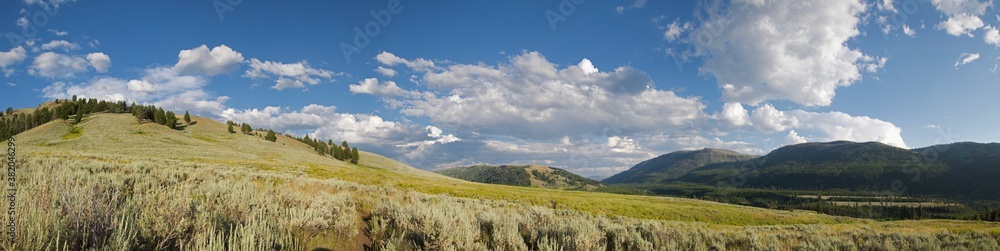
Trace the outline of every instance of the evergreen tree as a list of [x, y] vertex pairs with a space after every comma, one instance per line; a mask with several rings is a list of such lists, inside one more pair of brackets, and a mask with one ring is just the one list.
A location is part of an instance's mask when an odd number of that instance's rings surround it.
[[244, 122], [241, 126], [241, 132], [245, 134], [250, 135], [253, 130], [251, 126], [249, 124], [245, 123]]
[[74, 120], [75, 122], [73, 123], [80, 123], [82, 119], [82, 113], [76, 113], [76, 114], [74, 118]]
[[87, 99], [80, 99], [80, 103], [78, 107], [79, 108], [78, 111], [82, 113], [89, 113], [89, 104]]
[[162, 125], [166, 125], [166, 116], [164, 111], [162, 108], [158, 108], [154, 114], [154, 119], [156, 123]]
[[150, 105], [151, 106], [147, 106], [144, 110], [145, 113], [144, 118], [150, 121], [151, 122], [156, 123], [155, 117], [157, 110], [158, 109], [154, 106]]
[[358, 151], [356, 147], [355, 147], [351, 149], [351, 155], [352, 155], [351, 159], [351, 163], [356, 164], [358, 164], [360, 157]]
[[343, 141], [341, 146], [343, 147], [345, 151], [349, 151], [350, 148], [347, 141], [345, 141], [347, 140]]
[[318, 145], [317, 143], [317, 149], [316, 149], [318, 153], [320, 153], [321, 156], [325, 156], [326, 155], [328, 151], [327, 149], [327, 145], [323, 143], [319, 143]]
[[13, 114], [14, 110], [12, 107], [8, 107], [6, 110], [6, 114], [9, 115]]
[[189, 113], [187, 112], [189, 111], [185, 111], [184, 118], [185, 123], [186, 123], [190, 124], [191, 122], [191, 118]]
[[333, 145], [332, 148], [332, 154], [335, 159], [343, 161], [342, 155], [342, 152], [339, 145]]
[[72, 96], [72, 101], [75, 102], [77, 101], [77, 96], [75, 95]]
[[272, 142], [276, 142], [277, 137], [276, 136], [273, 130], [268, 130], [267, 134], [265, 137], [265, 139]]
[[228, 131], [231, 133], [236, 133], [236, 131], [235, 131], [232, 123], [228, 124]]
[[172, 129], [176, 129], [177, 119], [176, 115], [175, 113], [171, 111], [167, 111], [165, 115], [165, 125]]
[[143, 119], [144, 119], [145, 114], [144, 107], [140, 106], [133, 106], [133, 115], [137, 120], [138, 123], [141, 124]]
[[64, 120], [68, 120], [69, 116], [68, 116], [69, 114], [67, 110], [65, 109], [61, 109], [64, 107], [59, 107], [61, 108], [57, 110], [57, 117], [60, 119]]
[[341, 161], [347, 161], [349, 158], [349, 149], [344, 149], [343, 147], [339, 146], [338, 147], [338, 151], [340, 152], [340, 156], [339, 156]]

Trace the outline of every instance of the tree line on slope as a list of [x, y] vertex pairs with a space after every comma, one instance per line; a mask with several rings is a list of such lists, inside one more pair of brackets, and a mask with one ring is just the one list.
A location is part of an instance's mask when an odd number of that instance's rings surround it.
[[[79, 98], [75, 95], [70, 99], [63, 100], [59, 99], [54, 100], [52, 105], [43, 105], [29, 113], [25, 112], [17, 112], [11, 107], [0, 113], [0, 138], [5, 139], [58, 119], [74, 124], [82, 122], [84, 116], [93, 113], [131, 113], [136, 119], [139, 124], [150, 122], [166, 126], [172, 129], [178, 129], [179, 120], [174, 112], [152, 105], [138, 105], [134, 103], [130, 105], [124, 101], [108, 101], [104, 100]], [[360, 159], [357, 147], [350, 147], [347, 141], [343, 141], [341, 145], [335, 145], [331, 139], [324, 143], [316, 139], [311, 139], [307, 136], [300, 138], [285, 134], [288, 138], [292, 138], [311, 146], [322, 155], [328, 154], [338, 160], [351, 162], [356, 165]], [[237, 124], [231, 121], [227, 121], [229, 133], [236, 133], [233, 126], [239, 126], [242, 134], [253, 135], [253, 129], [248, 123]], [[273, 142], [277, 141], [277, 134], [272, 130], [257, 129], [265, 132], [264, 139]], [[193, 124], [189, 112], [185, 111], [182, 119], [188, 125]]]
[[[343, 141], [340, 145], [334, 144], [333, 140], [329, 139], [325, 142], [321, 140], [311, 138], [307, 135], [301, 138], [293, 136], [289, 134], [285, 134], [286, 137], [297, 140], [310, 146], [319, 154], [323, 156], [329, 155], [338, 160], [352, 163], [353, 164], [358, 164], [360, 157], [357, 147], [350, 147], [347, 141]], [[252, 126], [247, 123], [237, 123], [230, 120], [226, 122], [228, 126], [227, 130], [231, 133], [236, 133], [235, 127], [239, 127], [241, 133], [248, 135], [254, 135], [254, 130]], [[275, 143], [277, 139], [277, 135], [273, 130], [269, 129], [265, 130], [259, 127], [256, 131], [265, 131], [264, 139]]]
[[499, 166], [479, 165], [474, 166], [454, 168], [436, 171], [437, 173], [448, 176], [464, 180], [483, 183], [498, 184], [517, 186], [531, 186], [531, 175], [522, 167]]
[[[172, 111], [167, 112], [152, 105], [148, 106], [130, 105], [123, 101], [116, 102], [96, 99], [78, 99], [75, 95], [70, 99], [62, 100], [56, 99], [51, 107], [46, 105], [31, 112], [16, 112], [9, 106], [4, 113], [0, 113], [0, 138], [5, 139], [57, 119], [63, 120], [74, 124], [80, 123], [85, 115], [96, 113], [132, 113], [141, 123], [145, 120], [154, 121], [160, 124], [176, 129], [177, 121], [176, 115]], [[190, 122], [190, 115], [185, 111], [185, 121]]]
[[[142, 106], [133, 104], [131, 111], [133, 115], [137, 120], [139, 124], [141, 124], [146, 121], [154, 122], [160, 125], [164, 125], [172, 129], [178, 129], [178, 119], [176, 114], [172, 111], [165, 111], [162, 107], [158, 108], [153, 105]], [[184, 119], [189, 125], [191, 122], [189, 113], [185, 111]]]
[[284, 136], [295, 139], [310, 146], [322, 156], [329, 155], [338, 160], [344, 161], [348, 161], [353, 164], [358, 164], [360, 157], [357, 147], [351, 147], [346, 140], [339, 145], [335, 144], [332, 139], [329, 139], [325, 142], [316, 138], [311, 138], [307, 135], [301, 138], [295, 137], [287, 134]]

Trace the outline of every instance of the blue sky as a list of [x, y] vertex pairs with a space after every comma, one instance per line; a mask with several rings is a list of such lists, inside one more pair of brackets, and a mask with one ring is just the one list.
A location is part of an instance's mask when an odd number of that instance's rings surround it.
[[785, 144], [833, 140], [876, 141], [907, 148], [959, 141], [1000, 142], [1000, 114], [991, 111], [1000, 105], [1000, 83], [997, 66], [1000, 62], [1000, 16], [993, 1], [974, 0], [704, 1], [424, 1], [420, 0], [347, 2], [185, 1], [1, 0], [0, 5], [0, 85], [0, 105], [20, 108], [71, 95], [152, 104], [222, 120], [230, 119], [291, 134], [351, 141], [365, 149], [429, 170], [471, 164], [537, 163], [561, 167], [585, 175], [610, 175], [656, 155], [678, 150], [714, 147], [761, 155]]

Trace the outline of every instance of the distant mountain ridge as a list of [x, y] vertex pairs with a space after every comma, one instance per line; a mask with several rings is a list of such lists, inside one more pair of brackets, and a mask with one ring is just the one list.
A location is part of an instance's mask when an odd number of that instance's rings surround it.
[[[693, 171], [677, 180], [686, 182], [719, 185], [809, 190], [821, 189], [874, 190], [892, 189], [892, 184], [901, 181], [923, 182], [926, 178], [946, 172], [949, 167], [942, 163], [924, 158], [921, 153], [874, 142], [859, 143], [844, 141], [821, 143], [805, 143], [781, 147], [764, 156], [750, 160], [708, 165]], [[913, 173], [924, 174], [915, 179]]]
[[947, 172], [931, 178], [927, 183], [908, 187], [913, 192], [928, 194], [939, 194], [962, 198], [977, 199], [985, 198], [992, 199], [1000, 199], [1000, 148], [1000, 143], [989, 143], [960, 142], [948, 144], [936, 145], [923, 148], [914, 149], [914, 151], [921, 153], [928, 159], [941, 162], [952, 168]]
[[966, 142], [947, 144], [909, 150], [874, 142], [859, 143], [846, 141], [835, 141], [822, 143], [805, 143], [781, 147], [763, 156], [749, 158], [745, 155], [734, 155], [732, 151], [713, 149], [669, 153], [640, 163], [628, 170], [604, 180], [607, 184], [695, 183], [704, 185], [767, 188], [802, 190], [839, 189], [848, 190], [893, 191], [919, 195], [935, 195], [971, 199], [1000, 199], [1000, 160], [1000, 143], [987, 144]]
[[577, 190], [593, 190], [604, 185], [597, 181], [591, 180], [561, 169], [546, 166], [534, 165], [502, 165], [498, 166], [486, 165], [478, 165], [466, 167], [458, 167], [435, 171], [436, 173], [451, 177], [474, 182], [519, 186]]
[[720, 149], [705, 148], [701, 150], [672, 152], [642, 162], [625, 171], [602, 180], [602, 182], [610, 184], [631, 183], [658, 183], [666, 180], [673, 179], [686, 175], [690, 171], [704, 166], [710, 164], [746, 160], [758, 157], [759, 156], [741, 154], [735, 151]]

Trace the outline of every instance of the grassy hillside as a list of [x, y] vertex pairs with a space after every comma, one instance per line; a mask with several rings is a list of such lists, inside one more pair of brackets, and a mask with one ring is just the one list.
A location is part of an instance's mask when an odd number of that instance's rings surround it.
[[[777, 209], [802, 209], [847, 216], [882, 219], [909, 219], [932, 218], [957, 219], [996, 219], [990, 213], [1000, 206], [1000, 185], [993, 181], [1000, 176], [1000, 144], [958, 143], [908, 150], [873, 142], [861, 143], [840, 141], [823, 143], [808, 143], [781, 147], [764, 156], [747, 160], [709, 164], [693, 168], [683, 176], [672, 179], [664, 179], [657, 183], [623, 183], [610, 188], [633, 193], [689, 197], [729, 203]], [[633, 180], [660, 180], [663, 173], [637, 176]], [[664, 156], [677, 156], [688, 152], [679, 152]]]
[[458, 167], [436, 171], [434, 172], [447, 176], [469, 181], [483, 183], [530, 187], [561, 189], [582, 190], [593, 190], [604, 185], [599, 182], [588, 179], [561, 169], [544, 166], [534, 165], [502, 165], [498, 166], [480, 165], [475, 166], [463, 167]]
[[949, 167], [943, 163], [926, 159], [920, 153], [875, 142], [859, 143], [839, 141], [824, 143], [806, 143], [781, 147], [764, 156], [745, 161], [707, 165], [677, 179], [679, 181], [712, 185], [724, 185], [754, 187], [772, 187], [785, 189], [806, 190], [838, 189], [855, 190], [889, 190], [895, 181], [914, 179], [914, 173], [924, 174], [913, 181], [919, 182], [948, 171]]
[[705, 149], [693, 151], [681, 151], [665, 154], [649, 160], [644, 161], [623, 172], [617, 174], [601, 181], [610, 184], [639, 183], [658, 183], [683, 176], [692, 170], [702, 167], [709, 164], [747, 160], [757, 157], [753, 155], [745, 155], [729, 150], [705, 148]]
[[[129, 250], [134, 249], [251, 250], [270, 249], [297, 250], [329, 249], [334, 250], [393, 249], [458, 250], [628, 250], [833, 249], [941, 249], [1000, 250], [1000, 224], [962, 221], [922, 221], [880, 222], [822, 215], [804, 211], [780, 211], [688, 199], [623, 195], [472, 183], [413, 168], [375, 154], [363, 152], [359, 166], [317, 155], [311, 148], [295, 140], [279, 136], [276, 143], [253, 136], [227, 133], [225, 124], [197, 117], [198, 123], [176, 131], [153, 123], [139, 124], [128, 114], [95, 114], [72, 126], [59, 119], [16, 136], [18, 163], [16, 205], [16, 242], [2, 244], [6, 250]], [[9, 225], [8, 217], [0, 217], [0, 224]]]
[[912, 186], [911, 190], [916, 193], [931, 194], [968, 199], [985, 199], [1000, 200], [1000, 183], [996, 182], [1000, 177], [1000, 143], [991, 143], [987, 144], [981, 143], [962, 142], [932, 146], [913, 150], [923, 154], [926, 159], [938, 161], [947, 164], [950, 168], [948, 172], [928, 178], [927, 182], [923, 182], [918, 185]]

